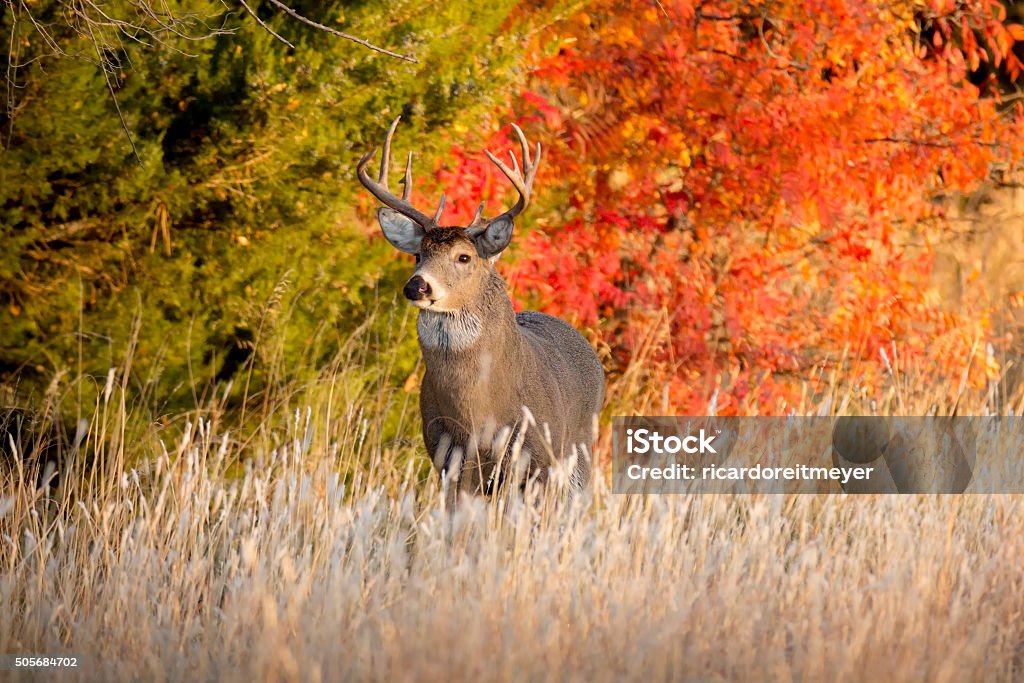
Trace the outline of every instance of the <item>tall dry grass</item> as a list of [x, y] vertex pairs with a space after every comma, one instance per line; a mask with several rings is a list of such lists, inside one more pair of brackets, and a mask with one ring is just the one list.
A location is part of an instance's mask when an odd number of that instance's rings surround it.
[[[259, 429], [242, 438], [213, 401], [181, 419], [188, 423], [173, 431], [140, 421], [115, 370], [53, 489], [38, 484], [37, 474], [15, 460], [0, 478], [0, 653], [69, 653], [80, 657], [80, 669], [58, 675], [67, 680], [224, 680], [229, 681], [456, 680], [1019, 680], [1024, 673], [1024, 516], [1020, 497], [1006, 496], [749, 496], [629, 497], [610, 494], [601, 456], [589, 494], [572, 502], [467, 499], [451, 510], [419, 451], [415, 412], [407, 393], [366, 372], [363, 356], [348, 352], [316, 379], [264, 405]], [[8, 680], [30, 680], [39, 674], [15, 671]]]

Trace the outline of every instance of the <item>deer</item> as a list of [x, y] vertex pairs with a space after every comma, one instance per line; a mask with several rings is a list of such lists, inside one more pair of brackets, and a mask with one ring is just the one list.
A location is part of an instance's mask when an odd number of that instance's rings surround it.
[[556, 472], [571, 495], [583, 490], [589, 480], [598, 413], [604, 403], [605, 375], [601, 361], [585, 337], [564, 320], [537, 311], [514, 311], [506, 283], [494, 265], [513, 237], [514, 220], [528, 207], [542, 152], [539, 142], [533, 155], [524, 132], [512, 123], [521, 148], [522, 166], [510, 149], [511, 167], [485, 149], [486, 156], [512, 184], [519, 197], [512, 207], [490, 220], [483, 217], [485, 202], [481, 202], [469, 226], [441, 225], [445, 193], [432, 216], [412, 206], [412, 150], [407, 157], [401, 198], [391, 192], [388, 183], [392, 139], [401, 117], [396, 117], [385, 135], [377, 181], [366, 170], [377, 150], [370, 150], [357, 164], [358, 181], [382, 204], [376, 215], [385, 239], [399, 251], [415, 256], [415, 270], [402, 289], [405, 298], [419, 310], [416, 325], [424, 371], [419, 394], [423, 438], [428, 455], [450, 497], [460, 491], [489, 497], [501, 486], [515, 486], [522, 491], [532, 482], [545, 489]]

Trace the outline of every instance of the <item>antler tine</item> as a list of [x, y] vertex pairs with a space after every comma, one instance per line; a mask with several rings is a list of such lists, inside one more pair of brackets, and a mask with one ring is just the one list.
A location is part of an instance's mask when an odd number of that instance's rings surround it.
[[385, 137], [383, 148], [381, 164], [378, 181], [385, 190], [389, 190], [388, 179], [390, 160], [391, 144], [393, 136], [401, 117], [397, 116], [393, 121]]
[[510, 150], [511, 167], [501, 161], [489, 151], [484, 151], [488, 158], [497, 166], [513, 185], [520, 195], [516, 204], [498, 218], [506, 217], [512, 219], [524, 210], [529, 203], [533, 182], [540, 164], [542, 149], [538, 142], [536, 149], [536, 154], [531, 158], [529, 144], [525, 135], [519, 126], [513, 123], [512, 127], [515, 132], [520, 144], [522, 157], [522, 168], [514, 152]]
[[375, 149], [363, 156], [357, 166], [357, 175], [362, 185], [382, 203], [417, 223], [427, 232], [437, 227], [437, 220], [420, 211], [413, 207], [410, 201], [412, 185], [411, 162], [411, 152], [407, 161], [405, 178], [403, 179], [404, 187], [402, 199], [392, 194], [388, 187], [388, 181], [391, 141], [400, 119], [396, 117], [392, 123], [385, 138], [381, 161], [381, 166], [378, 180], [374, 181], [365, 168], [375, 153]]
[[440, 219], [443, 212], [446, 200], [446, 194], [442, 193], [439, 204], [434, 215], [433, 220], [435, 224], [439, 224]]
[[403, 194], [402, 199], [405, 201], [410, 201], [413, 183], [412, 168], [412, 162], [413, 154], [411, 149], [408, 154], [407, 163], [405, 173], [402, 179], [403, 189]]
[[521, 175], [521, 170], [520, 170], [517, 158], [512, 150], [509, 150], [509, 153], [512, 163], [513, 170], [517, 173]]
[[513, 185], [521, 195], [526, 191], [522, 174], [518, 170], [514, 170], [496, 157], [489, 151], [485, 150], [486, 156], [497, 166]]
[[525, 135], [521, 128], [516, 123], [511, 123], [512, 127], [516, 133], [520, 143], [523, 159], [524, 167], [529, 167], [531, 164], [529, 145]]
[[469, 227], [476, 227], [481, 224], [482, 214], [486, 203], [482, 201], [479, 206]]

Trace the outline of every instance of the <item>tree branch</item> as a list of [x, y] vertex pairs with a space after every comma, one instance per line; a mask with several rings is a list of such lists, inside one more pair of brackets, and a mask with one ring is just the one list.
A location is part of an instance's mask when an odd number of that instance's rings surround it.
[[861, 140], [862, 143], [882, 143], [903, 144], [927, 147], [947, 149], [952, 149], [962, 147], [967, 144], [998, 149], [999, 145], [992, 143], [987, 143], [980, 140], [974, 140], [962, 142], [923, 140], [917, 140], [909, 138], [886, 136], [885, 137], [869, 138]]
[[246, 2], [245, 0], [240, 0], [240, 3], [259, 25], [265, 29], [269, 34], [292, 49], [295, 47], [292, 43], [285, 39], [268, 26]]
[[[99, 61], [99, 66], [104, 76], [105, 82], [109, 91], [123, 129], [131, 146], [132, 152], [140, 166], [144, 168], [144, 164], [138, 152], [135, 142], [128, 125], [125, 119], [116, 95], [116, 92], [110, 79], [107, 63], [104, 59], [99, 43], [96, 37], [92, 22], [88, 21], [86, 23], [88, 27], [91, 39]], [[82, 12], [85, 13], [84, 7], [81, 7]]]
[[904, 138], [885, 136], [886, 137], [870, 138], [861, 141], [865, 143], [882, 143], [905, 144], [938, 148], [950, 148], [957, 147], [958, 145], [946, 142], [946, 143], [921, 140], [915, 140], [908, 138]]
[[330, 27], [307, 18], [279, 0], [270, 0], [270, 2], [292, 17], [303, 23], [318, 29], [359, 44], [371, 50], [399, 59], [413, 63], [420, 63], [417, 59], [388, 50], [375, 45], [364, 39], [342, 32]]

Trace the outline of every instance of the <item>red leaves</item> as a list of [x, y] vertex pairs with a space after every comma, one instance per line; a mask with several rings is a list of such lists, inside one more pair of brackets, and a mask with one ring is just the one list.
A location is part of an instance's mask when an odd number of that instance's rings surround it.
[[[653, 385], [667, 385], [675, 411], [704, 413], [713, 394], [719, 411], [784, 411], [824, 366], [870, 393], [883, 382], [882, 349], [958, 379], [986, 326], [982, 313], [942, 314], [928, 286], [930, 240], [944, 225], [931, 200], [936, 192], [972, 188], [996, 161], [1024, 153], [1018, 124], [1002, 119], [993, 102], [964, 80], [964, 71], [989, 57], [1011, 61], [1013, 44], [1024, 32], [1019, 25], [1003, 26], [987, 0], [936, 2], [916, 15], [904, 4], [847, 0], [737, 2], [691, 3], [593, 3], [539, 35], [532, 82], [512, 106], [535, 120], [528, 133], [543, 140], [547, 151], [533, 217], [544, 217], [544, 227], [520, 237], [511, 276], [514, 291], [551, 312], [597, 327], [620, 370], [640, 362]], [[454, 197], [460, 216], [473, 213], [465, 197], [501, 195], [490, 170], [467, 158], [446, 179], [484, 178], [481, 187], [460, 186]], [[921, 59], [918, 41], [927, 37], [934, 50]], [[492, 149], [508, 146], [503, 133], [489, 143]]]

